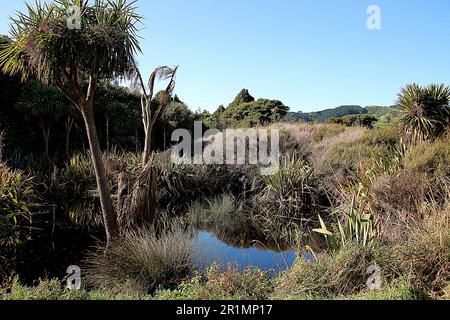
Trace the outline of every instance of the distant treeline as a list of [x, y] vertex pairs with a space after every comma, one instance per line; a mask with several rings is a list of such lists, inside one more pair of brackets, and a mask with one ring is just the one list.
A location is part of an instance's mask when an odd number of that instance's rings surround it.
[[[371, 106], [363, 107], [356, 105], [350, 105], [340, 106], [336, 108], [317, 112], [306, 113], [300, 112], [290, 112], [290, 108], [280, 101], [276, 100], [260, 99], [256, 100], [247, 89], [243, 89], [238, 94], [232, 103], [225, 108], [222, 104], [214, 113], [203, 112], [203, 119], [205, 123], [212, 127], [222, 129], [228, 127], [251, 127], [261, 125], [266, 125], [271, 123], [283, 121], [294, 122], [317, 122], [324, 123], [328, 121], [336, 122], [335, 118], [340, 118], [353, 115], [369, 115], [386, 122], [390, 122], [394, 116], [397, 109], [396, 106], [387, 107], [383, 106]], [[362, 117], [367, 120], [367, 117]]]
[[[22, 82], [20, 78], [7, 76], [0, 73], [0, 132], [4, 132], [4, 157], [11, 157], [17, 154], [42, 154], [49, 158], [58, 158], [65, 159], [70, 153], [87, 150], [88, 144], [81, 116], [72, 104], [57, 88], [45, 86], [36, 80]], [[205, 128], [251, 127], [285, 121], [326, 122], [342, 116], [371, 114], [379, 118], [383, 116], [390, 122], [389, 112], [394, 109], [378, 106], [374, 106], [363, 108], [359, 106], [343, 106], [333, 109], [313, 113], [289, 112], [290, 108], [278, 100], [256, 99], [244, 88], [227, 107], [221, 106], [213, 114], [206, 111], [193, 112], [176, 95], [162, 113], [155, 126], [153, 141], [153, 150], [164, 150], [170, 146], [172, 132], [178, 128], [193, 129], [194, 121], [203, 120]], [[109, 150], [115, 147], [130, 151], [141, 152], [143, 148], [144, 136], [139, 95], [127, 88], [114, 83], [102, 83], [95, 94], [95, 117], [100, 143], [103, 150]], [[8, 37], [0, 36], [0, 45], [8, 41]], [[156, 109], [158, 105], [158, 96], [157, 94], [152, 105]], [[352, 120], [352, 123], [359, 123], [362, 119]]]
[[307, 113], [299, 112], [295, 113], [291, 112], [287, 114], [286, 119], [288, 121], [300, 121], [311, 122], [315, 121], [320, 122], [325, 122], [330, 119], [334, 118], [338, 118], [350, 115], [361, 115], [368, 114], [376, 116], [383, 116], [396, 109], [396, 106], [387, 107], [383, 106], [371, 106], [363, 107], [356, 105], [345, 105], [332, 109], [328, 109], [323, 111]]

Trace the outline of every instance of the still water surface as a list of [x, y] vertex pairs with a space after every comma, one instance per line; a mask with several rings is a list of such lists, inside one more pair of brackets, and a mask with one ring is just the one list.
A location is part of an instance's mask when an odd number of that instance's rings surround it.
[[[220, 239], [217, 235], [212, 232], [198, 230], [196, 241], [196, 260], [199, 270], [204, 270], [216, 262], [222, 269], [229, 265], [235, 266], [239, 271], [243, 271], [247, 268], [257, 268], [261, 270], [266, 271], [270, 274], [274, 275], [291, 267], [297, 258], [297, 254], [290, 248], [269, 248], [259, 241], [254, 241], [250, 243], [230, 243], [230, 241]], [[303, 257], [310, 261], [312, 257], [305, 253]]]

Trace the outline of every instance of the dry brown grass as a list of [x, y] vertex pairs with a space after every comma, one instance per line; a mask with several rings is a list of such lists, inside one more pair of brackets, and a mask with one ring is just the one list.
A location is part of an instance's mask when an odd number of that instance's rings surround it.
[[342, 144], [351, 145], [355, 145], [363, 139], [367, 129], [358, 127], [348, 128], [344, 131], [338, 134], [327, 136], [318, 143], [313, 146], [312, 151], [312, 158], [315, 164], [322, 163], [325, 159], [327, 153], [338, 145], [344, 145]]
[[280, 128], [282, 133], [281, 138], [281, 154], [291, 154], [295, 153], [301, 157], [306, 160], [307, 156], [309, 156], [315, 133], [317, 129], [317, 125], [313, 124], [305, 123], [301, 123], [297, 124], [282, 124], [277, 128]]

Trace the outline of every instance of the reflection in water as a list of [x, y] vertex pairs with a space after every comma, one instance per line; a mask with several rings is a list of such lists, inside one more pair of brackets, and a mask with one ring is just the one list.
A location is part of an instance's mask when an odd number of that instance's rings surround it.
[[[188, 215], [191, 223], [197, 235], [197, 242], [196, 259], [199, 270], [203, 271], [210, 266], [215, 263], [224, 268], [231, 265], [242, 271], [248, 268], [257, 268], [273, 275], [292, 266], [297, 258], [297, 254], [289, 243], [281, 240], [277, 237], [268, 235], [255, 225], [251, 219], [246, 215], [242, 205], [237, 205], [235, 198], [230, 195], [222, 195], [203, 204], [196, 204], [192, 206]], [[312, 260], [310, 255], [302, 255], [308, 260]]]
[[[197, 240], [197, 246], [196, 259], [199, 270], [204, 270], [213, 264], [217, 262], [220, 266], [224, 267], [230, 264], [237, 267], [239, 271], [243, 271], [248, 267], [257, 268], [266, 271], [273, 275], [292, 266], [298, 255], [293, 251], [286, 251], [282, 252], [266, 249], [261, 246], [237, 246], [225, 243], [212, 233], [204, 231], [198, 231]], [[309, 260], [311, 257], [306, 255], [305, 258]]]

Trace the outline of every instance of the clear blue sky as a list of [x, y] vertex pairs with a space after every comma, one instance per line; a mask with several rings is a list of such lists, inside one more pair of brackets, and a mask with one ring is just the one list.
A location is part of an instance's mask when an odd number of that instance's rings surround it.
[[[181, 65], [176, 92], [192, 109], [202, 108], [213, 111], [221, 104], [228, 105], [241, 88], [248, 88], [255, 97], [281, 100], [295, 111], [313, 111], [345, 104], [373, 105], [392, 105], [400, 87], [409, 82], [417, 82], [423, 84], [434, 82], [450, 84], [450, 0], [202, 0], [139, 0], [138, 4], [140, 13], [145, 17], [145, 26], [141, 32], [144, 55], [138, 60], [147, 75], [153, 67], [160, 65]], [[23, 1], [19, 0], [2, 1], [0, 17], [0, 34], [8, 33], [8, 18], [14, 10], [23, 8]], [[366, 27], [368, 5], [379, 5], [382, 15], [382, 30], [371, 30]]]

